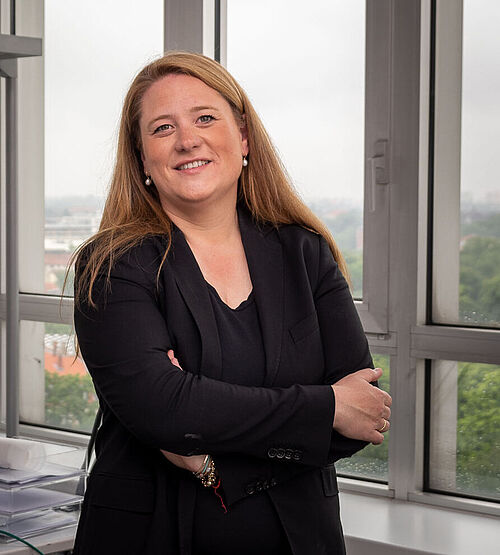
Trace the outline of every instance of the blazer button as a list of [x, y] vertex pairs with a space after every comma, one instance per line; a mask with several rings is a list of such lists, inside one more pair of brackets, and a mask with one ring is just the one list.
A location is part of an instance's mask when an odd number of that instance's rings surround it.
[[285, 458], [289, 460], [292, 459], [294, 452], [292, 449], [287, 449], [285, 452]]
[[281, 448], [280, 447], [277, 451], [277, 458], [284, 458], [285, 454], [285, 450]]
[[270, 487], [275, 487], [277, 485], [277, 481], [273, 478], [272, 477], [269, 483]]
[[275, 458], [277, 455], [277, 449], [275, 448], [270, 448], [268, 451], [268, 457], [271, 458]]
[[300, 461], [302, 458], [302, 452], [297, 450], [293, 452], [293, 459], [297, 461]]
[[264, 490], [265, 490], [269, 489], [270, 485], [268, 480], [264, 480], [262, 483], [262, 486]]
[[251, 495], [255, 493], [255, 486], [252, 484], [248, 484], [245, 489], [245, 492], [248, 494], [246, 495]]
[[259, 481], [259, 482], [256, 483], [256, 490], [257, 492], [261, 492], [263, 489], [263, 483]]

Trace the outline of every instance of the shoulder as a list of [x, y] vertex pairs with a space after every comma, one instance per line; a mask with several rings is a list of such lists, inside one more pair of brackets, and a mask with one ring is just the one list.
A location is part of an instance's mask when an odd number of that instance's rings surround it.
[[145, 293], [156, 303], [161, 287], [158, 277], [158, 273], [168, 246], [168, 236], [147, 236], [137, 243], [111, 256], [106, 256], [106, 249], [97, 241], [92, 241], [85, 245], [79, 253], [75, 262], [75, 315], [80, 312], [88, 316], [95, 315], [95, 311], [107, 305], [111, 301], [126, 295], [129, 299]]
[[336, 262], [327, 240], [320, 234], [309, 230], [297, 224], [281, 225], [277, 230], [277, 235], [283, 247], [285, 257], [295, 265], [303, 265], [309, 277], [311, 283], [319, 283], [328, 273], [340, 282], [345, 282]]
[[317, 245], [321, 236], [317, 233], [307, 229], [297, 224], [284, 224], [277, 227], [277, 232], [281, 240], [287, 242], [294, 242], [306, 246], [313, 247]]
[[[130, 247], [119, 250], [104, 259], [98, 267], [98, 278], [122, 278], [136, 280], [145, 284], [155, 283], [156, 276], [168, 247], [168, 237], [163, 235], [154, 235], [145, 237]], [[76, 261], [76, 278], [80, 275], [89, 263], [93, 267], [98, 260], [102, 245], [97, 239], [86, 245], [80, 252]]]
[[115, 262], [116, 268], [124, 267], [130, 267], [146, 273], [153, 271], [157, 271], [166, 251], [168, 247], [168, 240], [166, 236], [159, 235], [149, 236], [144, 238], [139, 242], [131, 247], [117, 258]]
[[280, 226], [276, 230], [276, 236], [283, 246], [285, 253], [293, 253], [297, 256], [303, 257], [306, 262], [310, 264], [319, 261], [323, 244], [328, 247], [326, 242], [320, 234], [309, 230], [297, 224], [288, 224]]

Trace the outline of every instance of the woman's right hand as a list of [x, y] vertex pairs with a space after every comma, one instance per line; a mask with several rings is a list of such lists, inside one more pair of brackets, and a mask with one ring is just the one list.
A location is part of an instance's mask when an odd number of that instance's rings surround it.
[[381, 444], [384, 438], [383, 433], [389, 430], [390, 426], [389, 420], [391, 412], [392, 397], [387, 393], [371, 384], [382, 376], [382, 369], [365, 368], [342, 378], [332, 386], [335, 397], [335, 411], [333, 428], [341, 434], [349, 438], [367, 441], [374, 444]]

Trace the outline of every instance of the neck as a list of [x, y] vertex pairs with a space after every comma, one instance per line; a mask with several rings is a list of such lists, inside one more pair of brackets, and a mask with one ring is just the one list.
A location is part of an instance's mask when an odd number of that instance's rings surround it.
[[226, 243], [232, 238], [239, 235], [238, 217], [235, 204], [231, 207], [221, 206], [215, 206], [208, 210], [195, 210], [188, 213], [177, 211], [166, 210], [167, 214], [171, 220], [183, 233], [186, 239], [191, 245], [198, 244], [212, 245]]

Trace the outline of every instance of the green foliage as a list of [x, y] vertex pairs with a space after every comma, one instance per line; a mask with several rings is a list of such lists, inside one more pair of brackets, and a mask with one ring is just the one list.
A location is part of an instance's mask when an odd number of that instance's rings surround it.
[[45, 420], [48, 425], [82, 431], [91, 431], [98, 404], [95, 396], [93, 384], [89, 375], [61, 375], [45, 370]]
[[46, 322], [45, 325], [45, 334], [71, 334], [72, 332], [72, 327], [66, 324], [52, 323]]
[[485, 218], [471, 222], [466, 222], [462, 223], [461, 232], [462, 236], [473, 235], [488, 237], [493, 237], [500, 238], [500, 213], [494, 213]]
[[362, 229], [363, 221], [363, 215], [361, 210], [357, 209], [351, 209], [337, 214], [333, 216], [327, 214], [323, 215], [319, 214], [324, 222], [330, 230], [335, 240], [343, 252], [355, 250], [358, 248], [357, 241], [357, 232]]
[[476, 236], [468, 238], [460, 254], [460, 319], [466, 323], [493, 324], [499, 324], [500, 318], [500, 215], [496, 214], [487, 219], [471, 224], [472, 228], [483, 232], [488, 231], [492, 236]]
[[359, 299], [362, 297], [362, 274], [363, 254], [362, 250], [358, 244], [359, 239], [358, 234], [361, 233], [363, 222], [362, 211], [358, 209], [351, 209], [332, 215], [329, 211], [325, 212], [325, 207], [319, 204], [315, 206], [314, 202], [310, 207], [323, 221], [329, 229], [342, 252], [346, 260], [352, 284], [352, 291], [354, 298]]
[[357, 299], [362, 299], [362, 266], [363, 262], [362, 257], [362, 251], [344, 251], [343, 255], [344, 254], [350, 275], [352, 283], [352, 289], [353, 297]]
[[497, 496], [500, 492], [500, 367], [488, 364], [472, 363], [459, 363], [458, 380], [457, 437], [457, 486], [467, 490], [472, 490], [492, 494], [495, 487]]

